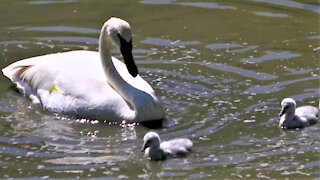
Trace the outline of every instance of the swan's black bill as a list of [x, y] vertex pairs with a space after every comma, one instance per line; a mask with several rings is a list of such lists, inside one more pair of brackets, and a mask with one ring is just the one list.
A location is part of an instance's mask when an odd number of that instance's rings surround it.
[[118, 36], [120, 40], [120, 50], [122, 55], [127, 68], [130, 74], [134, 77], [135, 77], [139, 74], [138, 71], [137, 67], [134, 61], [132, 53], [132, 40], [129, 41], [131, 42], [128, 42], [118, 34]]

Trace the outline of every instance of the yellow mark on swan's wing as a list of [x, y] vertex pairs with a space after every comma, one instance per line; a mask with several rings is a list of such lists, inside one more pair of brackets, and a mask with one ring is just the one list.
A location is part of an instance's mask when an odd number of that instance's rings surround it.
[[49, 90], [49, 93], [53, 93], [58, 92], [58, 89], [56, 85], [54, 83], [54, 86], [53, 84]]

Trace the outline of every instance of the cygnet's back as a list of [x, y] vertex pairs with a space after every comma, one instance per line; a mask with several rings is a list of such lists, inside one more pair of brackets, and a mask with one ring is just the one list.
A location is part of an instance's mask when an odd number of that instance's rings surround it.
[[183, 138], [177, 138], [179, 139], [174, 139], [167, 141], [165, 141], [160, 144], [160, 148], [163, 149], [166, 155], [166, 156], [173, 157], [179, 157], [184, 156], [190, 153], [192, 148], [193, 144], [189, 139]]

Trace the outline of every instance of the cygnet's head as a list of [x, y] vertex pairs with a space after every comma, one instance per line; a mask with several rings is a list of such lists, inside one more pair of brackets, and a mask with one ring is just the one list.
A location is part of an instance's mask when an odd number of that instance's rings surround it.
[[281, 110], [279, 114], [280, 118], [283, 114], [290, 113], [294, 113], [296, 108], [296, 103], [294, 99], [290, 98], [286, 98], [282, 100], [281, 103]]
[[161, 140], [159, 136], [156, 132], [149, 132], [145, 134], [143, 140], [143, 145], [141, 151], [143, 152], [146, 148], [151, 147], [155, 147], [160, 146]]

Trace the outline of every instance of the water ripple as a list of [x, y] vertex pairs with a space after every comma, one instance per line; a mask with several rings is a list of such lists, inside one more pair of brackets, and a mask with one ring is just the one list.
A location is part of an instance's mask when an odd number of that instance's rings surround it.
[[64, 3], [75, 3], [79, 1], [76, 0], [41, 0], [37, 1], [30, 1], [29, 4], [36, 5], [45, 5], [49, 4]]
[[233, 10], [237, 9], [237, 8], [233, 6], [221, 5], [217, 4], [219, 3], [209, 2], [175, 2], [175, 0], [141, 0], [140, 3], [142, 4], [159, 5], [169, 5], [167, 4], [174, 5], [189, 6], [194, 7], [210, 9], [228, 10]]
[[58, 26], [49, 26], [47, 27], [35, 27], [25, 28], [26, 31], [34, 31], [51, 32], [71, 32], [83, 34], [99, 34], [100, 32], [100, 30], [93, 29], [89, 28], [76, 27]]
[[259, 80], [270, 80], [277, 79], [278, 77], [274, 75], [269, 74], [260, 72], [256, 72], [251, 70], [247, 70], [242, 68], [229, 65], [220, 63], [202, 62], [196, 62], [178, 61], [158, 60], [151, 60], [153, 61], [144, 62], [144, 64], [182, 64], [180, 65], [187, 64], [194, 64], [206, 67], [217, 70], [239, 75], [245, 77], [247, 77]]
[[285, 18], [290, 17], [286, 14], [280, 13], [264, 12], [258, 11], [254, 11], [253, 13], [258, 16], [268, 17], [279, 18]]
[[141, 41], [141, 43], [155, 45], [170, 47], [183, 47], [191, 45], [196, 45], [201, 43], [197, 41], [179, 41], [181, 40], [172, 41], [167, 39], [153, 38], [150, 37], [146, 38], [147, 39]]
[[233, 10], [237, 9], [236, 7], [232, 6], [227, 6], [219, 5], [218, 3], [206, 2], [183, 2], [179, 3], [174, 3], [178, 5], [188, 6], [204, 8], [214, 9], [227, 10]]
[[258, 94], [273, 93], [278, 92], [287, 87], [288, 85], [297, 83], [307, 81], [316, 80], [320, 78], [320, 74], [319, 76], [316, 76], [304, 78], [291, 80], [288, 81], [278, 82], [275, 84], [267, 85], [263, 86], [259, 86], [251, 87], [245, 90], [244, 93], [246, 93], [253, 94], [251, 93]]
[[278, 6], [282, 6], [294, 8], [302, 9], [314, 12], [319, 14], [320, 12], [320, 7], [315, 5], [312, 5], [304, 3], [288, 0], [251, 0], [257, 2], [261, 2], [270, 4]]
[[98, 40], [97, 38], [81, 37], [66, 36], [62, 36], [58, 37], [59, 36], [56, 36], [52, 37], [41, 37], [33, 38], [40, 41], [52, 41], [69, 42], [73, 42], [89, 44], [98, 44]]
[[264, 55], [260, 57], [255, 58], [251, 57], [249, 58], [245, 58], [241, 59], [242, 62], [251, 63], [260, 63], [273, 60], [282, 59], [280, 60], [286, 59], [290, 59], [295, 58], [301, 56], [301, 54], [298, 54], [287, 51], [265, 51], [266, 55]]

